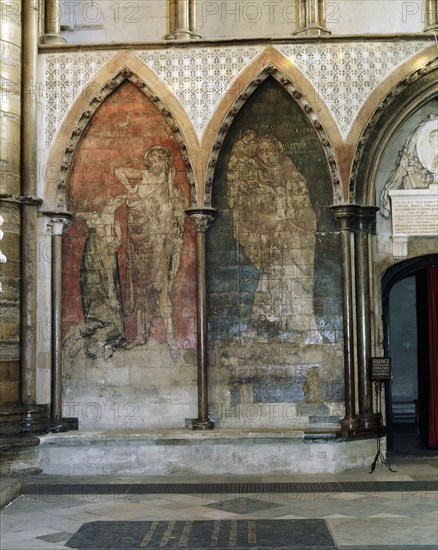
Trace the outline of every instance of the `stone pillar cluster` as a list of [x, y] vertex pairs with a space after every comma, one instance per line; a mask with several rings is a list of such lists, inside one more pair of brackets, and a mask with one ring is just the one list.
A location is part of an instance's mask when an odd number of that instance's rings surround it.
[[3, 100], [0, 105], [2, 124], [2, 131], [0, 135], [0, 214], [3, 220], [2, 228], [3, 236], [1, 247], [4, 261], [0, 265], [0, 281], [2, 286], [0, 296], [1, 320], [0, 343], [0, 400], [2, 404], [0, 415], [0, 429], [14, 433], [15, 428], [9, 424], [12, 419], [21, 418], [21, 411], [17, 410], [20, 400], [20, 252], [21, 210], [19, 198], [21, 190], [20, 167], [21, 111], [21, 59], [22, 55], [21, 2], [17, 1], [13, 6], [7, 6], [2, 0], [1, 7], [3, 15], [0, 20], [1, 69], [0, 92]]
[[343, 294], [344, 369], [345, 393], [345, 415], [341, 422], [342, 429], [351, 436], [362, 432], [375, 433], [379, 427], [380, 419], [373, 411], [372, 383], [370, 370], [371, 348], [371, 325], [369, 236], [373, 228], [378, 208], [371, 206], [361, 206], [349, 204], [333, 206], [332, 210], [339, 223], [340, 229]]
[[[2, 311], [2, 319], [0, 337], [0, 394], [2, 406], [0, 417], [1, 434], [5, 436], [45, 433], [48, 429], [48, 406], [36, 403], [36, 374], [37, 320], [36, 316], [37, 288], [37, 212], [43, 201], [37, 197], [37, 102], [36, 91], [38, 46], [40, 34], [40, 0], [18, 0], [12, 3], [2, 1], [1, 33], [2, 109], [2, 124], [0, 170], [0, 204], [4, 236], [2, 244], [4, 261], [1, 265], [1, 288], [0, 300]], [[56, 27], [45, 24], [46, 30], [59, 32], [59, 0], [46, 0], [45, 16], [58, 23]]]

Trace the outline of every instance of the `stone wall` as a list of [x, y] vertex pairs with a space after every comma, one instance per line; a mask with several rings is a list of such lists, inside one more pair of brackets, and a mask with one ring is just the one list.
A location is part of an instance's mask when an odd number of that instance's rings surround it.
[[[343, 355], [341, 337], [341, 305], [339, 230], [329, 207], [347, 199], [348, 181], [333, 183], [333, 158], [346, 174], [353, 136], [359, 138], [365, 111], [374, 109], [376, 90], [409, 64], [419, 65], [430, 43], [424, 36], [421, 40], [308, 43], [279, 43], [272, 47], [254, 44], [147, 49], [131, 51], [66, 51], [40, 55], [39, 148], [38, 192], [50, 209], [59, 208], [58, 170], [75, 127], [95, 95], [127, 65], [141, 78], [151, 96], [127, 81], [99, 107], [81, 139], [70, 174], [66, 207], [75, 216], [64, 234], [64, 416], [78, 416], [81, 428], [148, 427], [180, 427], [197, 415], [195, 307], [195, 263], [194, 234], [190, 221], [181, 222], [183, 208], [207, 198], [204, 166], [209, 166], [224, 120], [249, 83], [270, 63], [284, 70], [293, 86], [268, 78], [243, 104], [221, 145], [214, 171], [212, 198], [218, 215], [207, 235], [208, 254], [210, 414], [220, 425], [272, 427], [335, 423], [343, 414]], [[143, 212], [165, 211], [181, 221], [157, 232], [153, 238], [160, 245], [161, 236], [181, 243], [178, 270], [173, 274], [169, 301], [155, 288], [145, 341], [136, 342], [139, 308], [130, 308], [129, 216], [133, 222], [133, 198], [115, 171], [121, 167], [132, 189], [143, 179], [145, 152], [158, 144], [171, 152], [174, 175], [173, 196], [149, 205]], [[50, 232], [43, 214], [40, 219], [38, 278], [38, 402], [50, 402]], [[113, 307], [97, 313], [97, 325], [83, 307], [103, 290], [87, 273], [100, 273], [113, 273]], [[278, 163], [262, 178], [257, 150], [264, 135], [277, 151]], [[378, 261], [387, 261], [387, 223], [378, 217]], [[86, 251], [104, 246], [108, 252], [102, 265], [85, 267], [90, 256]], [[259, 184], [259, 195], [244, 189], [235, 193], [230, 182]], [[238, 149], [247, 129], [254, 130], [254, 144]], [[179, 129], [178, 145], [167, 122], [172, 117]], [[162, 101], [162, 115], [148, 98], [156, 93]], [[289, 93], [296, 87], [304, 92], [299, 104]], [[196, 173], [189, 199], [188, 167]], [[149, 227], [145, 221], [136, 232], [144, 240]], [[98, 316], [114, 313], [112, 328]], [[103, 230], [103, 242], [89, 236]], [[378, 176], [380, 190], [386, 176]]]

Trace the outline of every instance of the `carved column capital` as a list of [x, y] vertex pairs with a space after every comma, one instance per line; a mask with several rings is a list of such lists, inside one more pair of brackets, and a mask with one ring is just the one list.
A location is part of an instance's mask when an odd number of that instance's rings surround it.
[[216, 209], [209, 207], [201, 207], [203, 208], [194, 207], [186, 210], [186, 213], [193, 223], [196, 231], [204, 233], [209, 229], [211, 225], [214, 220], [214, 214], [216, 213]]
[[44, 212], [45, 215], [49, 217], [47, 224], [52, 230], [52, 236], [61, 236], [63, 232], [65, 226], [67, 226], [70, 222], [73, 215], [69, 212], [66, 211], [62, 212]]
[[341, 230], [352, 230], [358, 213], [359, 206], [355, 204], [341, 204], [337, 205], [331, 206], [331, 210], [338, 221]]

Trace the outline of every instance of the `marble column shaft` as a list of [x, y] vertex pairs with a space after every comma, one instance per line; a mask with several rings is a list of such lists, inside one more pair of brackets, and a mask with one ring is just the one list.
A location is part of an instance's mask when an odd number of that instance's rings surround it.
[[332, 210], [339, 223], [340, 228], [341, 248], [342, 284], [343, 292], [343, 333], [344, 355], [344, 387], [345, 415], [341, 422], [341, 427], [348, 432], [353, 433], [359, 429], [359, 419], [356, 414], [355, 354], [354, 341], [353, 285], [352, 274], [352, 262], [351, 239], [358, 206], [354, 205], [339, 205], [332, 206]]
[[62, 421], [62, 335], [61, 331], [62, 309], [62, 235], [64, 227], [68, 222], [71, 216], [68, 212], [56, 213], [47, 213], [45, 214], [51, 216], [49, 224], [52, 230], [51, 243], [51, 355], [51, 431], [57, 432], [66, 431], [68, 426]]
[[356, 225], [354, 234], [355, 250], [355, 278], [356, 300], [356, 319], [357, 353], [358, 393], [360, 424], [363, 429], [368, 430], [377, 428], [377, 417], [373, 412], [373, 405], [372, 384], [370, 368], [371, 348], [371, 330], [370, 319], [371, 315], [370, 302], [370, 280], [369, 235], [376, 218], [377, 207], [369, 206], [362, 206], [357, 209]]
[[205, 430], [208, 429], [213, 429], [214, 426], [208, 415], [208, 386], [207, 369], [208, 365], [207, 348], [207, 294], [206, 271], [206, 232], [210, 226], [214, 218], [213, 216], [215, 209], [207, 207], [202, 208], [191, 208], [186, 211], [187, 214], [193, 222], [196, 231], [197, 245], [197, 255], [196, 259], [197, 267], [197, 356], [198, 378], [198, 418], [193, 421], [193, 429]]

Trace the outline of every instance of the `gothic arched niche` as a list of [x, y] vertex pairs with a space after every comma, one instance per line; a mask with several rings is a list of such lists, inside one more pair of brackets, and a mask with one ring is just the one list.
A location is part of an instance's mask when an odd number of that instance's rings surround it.
[[400, 258], [419, 256], [436, 251], [436, 216], [433, 209], [436, 198], [435, 186], [438, 182], [437, 166], [438, 110], [438, 99], [436, 96], [421, 105], [405, 119], [401, 119], [399, 124], [385, 144], [377, 163], [373, 183], [374, 194], [373, 201], [379, 208], [376, 221], [377, 239], [376, 260], [384, 266], [396, 262]]
[[[318, 365], [311, 350], [326, 348], [330, 355], [338, 342], [342, 321], [341, 302], [340, 256], [337, 228], [329, 208], [332, 203], [332, 185], [326, 157], [314, 129], [300, 107], [274, 78], [268, 77], [251, 95], [233, 121], [218, 157], [213, 184], [212, 204], [219, 212], [208, 234], [208, 273], [210, 337], [213, 348], [221, 349], [234, 365], [239, 365], [239, 345], [252, 343], [245, 351], [246, 365], [265, 367], [274, 364], [280, 368], [293, 358], [303, 363], [300, 375], [292, 370], [286, 374], [289, 380], [295, 380], [292, 395], [287, 384], [279, 387], [278, 399], [283, 390], [289, 391], [288, 402], [294, 397], [298, 400], [336, 401], [341, 395], [333, 370], [325, 382], [317, 366], [314, 375], [320, 381], [306, 389], [303, 385], [307, 362]], [[324, 376], [336, 365], [326, 356], [323, 361], [327, 369]], [[269, 373], [271, 387], [280, 374]]]
[[[173, 359], [177, 361], [181, 349], [196, 348], [194, 285], [194, 233], [183, 212], [189, 205], [189, 188], [186, 168], [177, 142], [163, 115], [146, 95], [130, 82], [125, 81], [106, 100], [92, 118], [77, 148], [68, 184], [68, 206], [75, 218], [65, 232], [63, 256], [63, 333], [68, 343], [75, 341], [75, 352], [91, 360], [117, 353], [128, 353], [136, 346], [148, 347], [151, 341], [168, 345]], [[66, 345], [67, 357], [71, 346]]]

